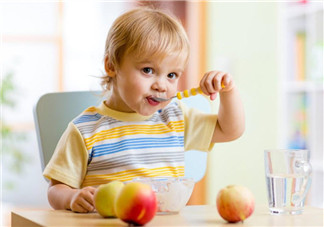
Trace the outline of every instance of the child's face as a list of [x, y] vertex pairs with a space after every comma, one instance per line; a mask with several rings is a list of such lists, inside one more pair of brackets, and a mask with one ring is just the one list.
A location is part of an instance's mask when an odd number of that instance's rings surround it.
[[162, 59], [156, 57], [152, 57], [143, 59], [139, 59], [130, 54], [124, 57], [121, 65], [115, 73], [113, 81], [113, 92], [110, 98], [107, 102], [108, 106], [113, 109], [124, 112], [135, 112], [147, 116], [166, 106], [171, 101], [163, 102], [157, 102], [152, 99], [152, 97], [158, 97], [167, 98], [176, 95], [179, 78], [182, 74], [184, 70], [184, 59], [180, 59], [178, 55], [169, 55]]

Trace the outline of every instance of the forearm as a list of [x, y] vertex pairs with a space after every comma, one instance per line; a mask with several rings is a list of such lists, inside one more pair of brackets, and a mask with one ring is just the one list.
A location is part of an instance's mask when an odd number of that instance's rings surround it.
[[239, 93], [235, 85], [230, 91], [224, 92], [220, 92], [220, 103], [217, 123], [216, 127], [219, 127], [219, 131], [222, 134], [221, 139], [223, 141], [214, 141], [217, 142], [223, 142], [230, 141], [236, 139], [242, 135], [245, 129], [245, 121], [244, 110], [242, 102], [240, 98]]
[[66, 209], [70, 210], [72, 208], [70, 207], [71, 201], [72, 199], [77, 190], [78, 189], [74, 189], [64, 184], [55, 184], [53, 185], [51, 184], [48, 190], [48, 200], [50, 204], [53, 208], [57, 210], [60, 209]]

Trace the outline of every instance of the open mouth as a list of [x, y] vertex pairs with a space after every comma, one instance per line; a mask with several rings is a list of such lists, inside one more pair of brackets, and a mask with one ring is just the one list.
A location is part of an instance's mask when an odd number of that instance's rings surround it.
[[158, 99], [158, 98], [151, 96], [150, 96], [146, 98], [149, 104], [153, 106], [155, 106], [159, 104], [160, 102]]

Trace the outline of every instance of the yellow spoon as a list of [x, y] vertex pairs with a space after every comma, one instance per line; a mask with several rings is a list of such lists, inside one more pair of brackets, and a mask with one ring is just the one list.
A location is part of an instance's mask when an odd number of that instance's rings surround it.
[[[198, 88], [193, 88], [185, 90], [181, 92], [177, 92], [177, 94], [176, 95], [166, 99], [165, 98], [161, 98], [157, 97], [151, 98], [158, 102], [161, 102], [168, 101], [174, 98], [178, 98], [179, 100], [183, 98], [187, 98], [188, 97], [197, 95], [198, 93], [203, 95], [204, 94], [201, 89], [200, 87], [196, 87]], [[223, 89], [225, 87], [222, 82], [221, 86], [222, 86]]]

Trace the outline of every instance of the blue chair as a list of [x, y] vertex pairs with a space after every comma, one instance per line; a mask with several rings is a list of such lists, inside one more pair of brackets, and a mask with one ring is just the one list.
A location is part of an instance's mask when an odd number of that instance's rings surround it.
[[[99, 91], [77, 91], [75, 92], [67, 92], [49, 93], [40, 97], [34, 108], [34, 117], [35, 125], [39, 148], [42, 170], [43, 170], [49, 161], [62, 134], [71, 120], [78, 115], [89, 106], [98, 106], [102, 100], [102, 98]], [[185, 176], [193, 178], [197, 182], [201, 180], [205, 174], [206, 170], [207, 156], [207, 152], [192, 150], [185, 153]], [[204, 96], [199, 95], [187, 98], [181, 100], [188, 106], [197, 108], [206, 113], [211, 112], [211, 104]]]

